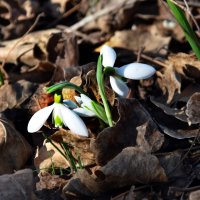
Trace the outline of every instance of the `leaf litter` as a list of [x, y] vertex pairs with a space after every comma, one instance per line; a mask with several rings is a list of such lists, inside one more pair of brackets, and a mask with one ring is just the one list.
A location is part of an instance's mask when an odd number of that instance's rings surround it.
[[[20, 180], [20, 188], [22, 187], [29, 199], [53, 199], [173, 199], [187, 199], [192, 200], [199, 199], [199, 101], [200, 89], [199, 85], [200, 65], [186, 42], [182, 31], [173, 18], [163, 1], [138, 1], [130, 0], [122, 2], [118, 1], [58, 1], [54, 0], [43, 2], [37, 1], [4, 1], [0, 2], [0, 35], [1, 39], [0, 50], [1, 71], [5, 73], [5, 83], [0, 88], [0, 108], [1, 112], [0, 149], [1, 170], [0, 183], [6, 183], [5, 193], [18, 200], [23, 198], [10, 189], [11, 180], [18, 180], [17, 173], [23, 173], [24, 181]], [[96, 79], [96, 68], [97, 54], [105, 43], [115, 48], [117, 54], [116, 67], [132, 62], [140, 62], [149, 64], [155, 67], [157, 73], [153, 78], [142, 81], [128, 81], [130, 92], [128, 98], [120, 98], [112, 91], [107, 79], [105, 83], [105, 92], [113, 114], [114, 126], [108, 127], [95, 118], [83, 118], [89, 133], [88, 138], [75, 135], [65, 128], [54, 129], [50, 119], [46, 122], [44, 127], [36, 134], [28, 134], [26, 128], [30, 115], [41, 109], [53, 103], [53, 96], [46, 93], [45, 88], [61, 81], [68, 81], [82, 88], [93, 99], [102, 105], [102, 100], [100, 96]], [[64, 157], [54, 145], [66, 144], [76, 163], [77, 171], [73, 171], [71, 162]], [[78, 106], [82, 106], [73, 98], [80, 95], [75, 89], [63, 88], [61, 92], [64, 98], [73, 100]], [[188, 1], [193, 15], [198, 18], [200, 4]], [[42, 133], [49, 137], [52, 143], [42, 137]], [[37, 22], [37, 17], [41, 12], [45, 13]], [[27, 171], [17, 171], [26, 168], [36, 169]], [[62, 153], [66, 154], [66, 149], [61, 148]], [[26, 186], [24, 180], [30, 183]], [[32, 30], [28, 31], [33, 25]]]

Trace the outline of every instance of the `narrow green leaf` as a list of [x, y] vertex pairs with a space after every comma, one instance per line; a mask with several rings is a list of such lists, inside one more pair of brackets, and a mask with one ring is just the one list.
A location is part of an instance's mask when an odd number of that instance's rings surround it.
[[102, 56], [100, 55], [98, 59], [97, 68], [96, 76], [99, 90], [100, 95], [102, 99], [105, 110], [105, 111], [110, 128], [111, 127], [113, 126], [112, 117], [108, 103], [105, 93], [104, 82], [104, 77], [102, 67]]
[[63, 89], [64, 87], [68, 88], [73, 89], [80, 93], [86, 94], [82, 89], [82, 88], [72, 83], [66, 81], [64, 82], [58, 83], [51, 86], [46, 89], [47, 93], [51, 93], [56, 91], [59, 90]]
[[187, 20], [184, 13], [181, 8], [180, 8], [170, 0], [167, 0], [167, 2], [171, 11], [175, 17], [177, 21], [183, 30], [186, 38], [190, 45], [196, 55], [199, 60], [200, 58], [200, 44], [199, 40]]
[[1, 87], [4, 83], [4, 78], [2, 72], [0, 70], [0, 85]]
[[97, 116], [107, 124], [108, 124], [108, 122], [106, 114], [104, 108], [99, 104], [94, 101], [91, 101], [91, 106], [92, 104], [93, 110], [92, 111], [96, 113]]

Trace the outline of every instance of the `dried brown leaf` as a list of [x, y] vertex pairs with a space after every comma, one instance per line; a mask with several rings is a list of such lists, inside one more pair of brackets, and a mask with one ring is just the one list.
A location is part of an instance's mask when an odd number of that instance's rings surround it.
[[52, 35], [49, 40], [47, 46], [48, 56], [48, 60], [56, 64], [57, 67], [54, 73], [54, 77], [53, 78], [54, 82], [65, 80], [65, 69], [71, 67], [78, 66], [79, 56], [78, 46], [77, 43], [75, 35], [73, 33], [62, 32], [53, 34]]
[[170, 127], [162, 125], [159, 125], [163, 132], [168, 135], [174, 138], [179, 139], [183, 139], [195, 137], [199, 136], [200, 132], [199, 134], [199, 129], [195, 127], [196, 128], [192, 127], [187, 127], [183, 126], [182, 128], [174, 127]]
[[47, 189], [51, 189], [63, 187], [67, 182], [68, 181], [62, 178], [57, 175], [53, 175], [48, 173], [49, 172], [41, 172], [40, 174], [39, 172], [39, 176], [38, 174], [40, 180], [36, 184], [36, 189], [38, 190]]
[[178, 54], [170, 56], [164, 63], [165, 63], [166, 67], [157, 72], [158, 79], [157, 81], [163, 93], [168, 95], [167, 103], [170, 103], [174, 97], [174, 96], [176, 94], [176, 90], [179, 94], [181, 91], [181, 77], [182, 79], [193, 80], [198, 79], [198, 78], [200, 74], [200, 62], [196, 59], [194, 55], [190, 55], [183, 53], [178, 53]]
[[125, 186], [132, 185], [136, 183], [164, 182], [168, 180], [165, 174], [164, 170], [160, 165], [158, 159], [153, 155], [144, 152], [137, 148], [133, 147], [129, 147], [122, 150], [122, 152], [118, 154], [115, 158], [108, 162], [105, 166], [101, 167], [95, 171], [93, 175], [89, 175], [85, 170], [79, 171], [69, 182], [63, 189], [63, 191], [67, 197], [74, 195], [80, 198], [88, 196], [97, 196], [103, 193], [108, 192], [114, 189], [118, 189]]
[[199, 200], [200, 198], [200, 190], [198, 190], [191, 192], [189, 195], [189, 200]]
[[5, 118], [1, 115], [0, 118], [0, 164], [1, 162], [0, 169], [0, 174], [11, 173], [13, 173], [14, 170], [18, 170], [23, 167], [29, 158], [32, 152], [31, 146], [28, 143], [25, 139], [15, 128], [10, 121]]
[[36, 85], [30, 82], [24, 80], [20, 80], [13, 84], [4, 84], [0, 89], [0, 103], [1, 101], [0, 110], [1, 112], [8, 108], [10, 109], [16, 107], [20, 106], [20, 105], [32, 95], [36, 87]]
[[186, 113], [188, 117], [188, 121], [191, 125], [192, 122], [192, 124], [196, 123], [200, 123], [200, 93], [198, 92], [197, 92], [192, 95], [187, 103]]
[[85, 166], [89, 165], [94, 164], [95, 160], [94, 155], [91, 151], [90, 148], [90, 144], [91, 138], [87, 138], [76, 135], [71, 133], [70, 130], [60, 129], [60, 130], [54, 133], [51, 137], [54, 141], [59, 142], [64, 142], [68, 144], [73, 156], [77, 159], [79, 155], [83, 165]]
[[[43, 146], [39, 149], [38, 148], [34, 159], [34, 163], [35, 167], [41, 171], [49, 171], [53, 167], [56, 169], [60, 168], [65, 169], [69, 167], [70, 165], [70, 164], [67, 159], [63, 157], [51, 143], [45, 142]], [[53, 142], [62, 152], [64, 155], [64, 152], [59, 143]]]
[[[77, 135], [73, 134], [68, 130], [60, 129], [51, 136], [51, 139], [54, 144], [65, 154], [65, 153], [60, 144], [62, 142], [63, 142], [67, 143], [70, 150], [75, 160], [78, 160], [78, 157], [80, 157], [81, 162], [83, 166], [94, 164], [94, 156], [90, 149], [90, 139], [88, 138], [84, 138]], [[61, 168], [65, 169], [70, 166], [70, 164], [68, 160], [62, 156], [58, 150], [50, 143], [49, 142], [45, 142], [43, 146], [37, 151], [34, 161], [36, 167], [40, 169], [42, 171], [47, 171], [52, 168], [53, 165], [56, 168]]]
[[17, 171], [16, 173], [12, 174], [8, 174], [0, 176], [0, 194], [1, 200], [9, 200], [13, 199], [18, 200], [26, 199], [33, 200], [37, 200], [37, 199], [34, 193], [33, 182], [33, 173], [31, 169], [25, 169], [23, 170]]
[[[89, 71], [86, 75], [85, 80], [86, 78], [86, 84], [83, 86], [85, 91], [89, 92], [87, 93], [92, 93], [97, 101], [100, 102], [101, 102], [101, 98], [100, 96], [98, 87], [96, 78], [96, 74], [95, 70], [93, 70]], [[114, 105], [115, 99], [115, 94], [112, 89], [111, 89], [105, 85], [105, 90], [108, 102], [112, 105]]]
[[172, 100], [176, 92], [180, 93], [181, 92], [181, 88], [180, 75], [176, 73], [173, 65], [172, 64], [168, 64], [166, 69], [165, 67], [161, 73], [161, 71], [157, 71], [157, 75], [158, 77], [157, 81], [164, 95], [168, 95], [167, 102], [168, 103], [170, 103]]
[[152, 26], [138, 27], [134, 30], [130, 30], [116, 31], [114, 35], [106, 44], [113, 47], [123, 48], [137, 52], [142, 48], [144, 48], [144, 52], [147, 52], [156, 53], [161, 49], [164, 47], [168, 46], [168, 45], [170, 41], [170, 37], [163, 36], [157, 26], [153, 25]]
[[[155, 156], [145, 152], [137, 148], [133, 147], [128, 147], [124, 149], [123, 149], [121, 153], [118, 154], [115, 158], [110, 161], [104, 166], [99, 169], [105, 176], [105, 181], [110, 183], [112, 188], [125, 186], [129, 184], [141, 183], [160, 182], [165, 182], [167, 179], [164, 170], [160, 165], [159, 161], [158, 160]], [[116, 181], [119, 180], [118, 184]]]
[[114, 127], [107, 128], [100, 132], [95, 140], [91, 145], [94, 152], [96, 156], [96, 162], [101, 165], [103, 165], [113, 158], [125, 148], [131, 146], [137, 146], [141, 149], [146, 152], [154, 152], [160, 149], [162, 145], [164, 140], [164, 136], [158, 130], [156, 125], [149, 114], [141, 104], [135, 99], [119, 99], [118, 111], [120, 116], [120, 118]]

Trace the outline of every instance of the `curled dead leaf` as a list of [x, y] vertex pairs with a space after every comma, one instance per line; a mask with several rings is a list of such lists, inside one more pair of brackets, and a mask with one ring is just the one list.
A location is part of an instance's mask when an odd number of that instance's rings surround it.
[[193, 123], [200, 123], [200, 93], [198, 92], [197, 92], [192, 95], [187, 103], [186, 114], [188, 117], [188, 121], [190, 124]]
[[15, 170], [18, 170], [22, 168], [25, 164], [29, 158], [32, 152], [31, 146], [28, 143], [25, 139], [15, 128], [12, 124], [11, 122], [1, 115], [0, 116], [0, 164], [1, 162], [0, 169], [0, 174], [11, 173]]

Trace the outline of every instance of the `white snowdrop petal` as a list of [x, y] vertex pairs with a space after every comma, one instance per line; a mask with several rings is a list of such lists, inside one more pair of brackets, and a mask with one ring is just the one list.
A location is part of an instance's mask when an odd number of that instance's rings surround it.
[[100, 54], [101, 54], [103, 58], [102, 65], [105, 67], [113, 67], [116, 59], [116, 53], [113, 48], [109, 47], [108, 45], [104, 45], [101, 49]]
[[129, 89], [127, 85], [120, 79], [116, 77], [110, 76], [110, 82], [111, 86], [114, 91], [115, 92], [121, 97], [126, 97], [128, 95]]
[[28, 124], [28, 125], [27, 129], [29, 133], [37, 132], [44, 124], [50, 115], [55, 106], [55, 104], [51, 104], [53, 105], [43, 108], [35, 113], [31, 118]]
[[87, 109], [83, 108], [76, 108], [72, 110], [77, 114], [82, 117], [94, 117], [97, 115], [95, 113]]
[[132, 63], [123, 66], [119, 68], [115, 68], [115, 70], [117, 74], [126, 78], [131, 79], [137, 80], [146, 79], [150, 77], [154, 74], [156, 70], [151, 66], [146, 64], [138, 63]]
[[77, 103], [79, 103], [81, 105], [83, 103], [81, 99], [82, 98], [78, 96], [74, 96], [75, 99]]
[[77, 108], [78, 107], [76, 103], [74, 101], [70, 100], [63, 100], [63, 102], [65, 105], [66, 106], [71, 109]]
[[91, 102], [92, 101], [89, 97], [84, 94], [79, 95], [81, 96], [82, 104], [82, 106], [85, 106], [92, 109]]
[[59, 107], [60, 105], [61, 114], [64, 125], [69, 128], [72, 132], [78, 135], [84, 136], [88, 137], [88, 131], [86, 126], [83, 121], [77, 114], [66, 107], [64, 105], [60, 104]]

